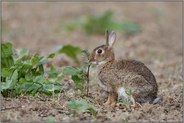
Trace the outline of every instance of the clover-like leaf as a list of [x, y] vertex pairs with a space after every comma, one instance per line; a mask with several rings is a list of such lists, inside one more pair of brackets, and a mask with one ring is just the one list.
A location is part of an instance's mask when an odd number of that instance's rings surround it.
[[60, 53], [64, 53], [65, 54], [69, 57], [73, 59], [76, 59], [78, 54], [81, 53], [82, 50], [78, 47], [77, 47], [70, 45], [66, 45], [62, 47], [61, 47], [58, 52]]
[[94, 116], [98, 115], [97, 114], [97, 112], [94, 107], [93, 105], [92, 107], [92, 105], [88, 103], [84, 100], [76, 101], [78, 100], [74, 100], [67, 103], [68, 108], [76, 112], [76, 113], [80, 113], [78, 114], [85, 112], [89, 112]]
[[70, 66], [66, 66], [68, 67], [63, 67], [62, 70], [64, 75], [76, 75], [80, 74], [81, 71], [80, 70]]
[[20, 51], [20, 53], [19, 57], [21, 58], [29, 54], [29, 50], [28, 49], [24, 49]]

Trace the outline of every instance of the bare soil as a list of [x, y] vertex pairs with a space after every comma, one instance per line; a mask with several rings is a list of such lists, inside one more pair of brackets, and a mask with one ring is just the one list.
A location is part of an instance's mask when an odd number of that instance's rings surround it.
[[[65, 104], [74, 97], [79, 99], [83, 98], [78, 95], [76, 96], [74, 91], [72, 88], [65, 93], [62, 93], [54, 97], [38, 96], [39, 97], [21, 96], [14, 98], [1, 98], [1, 113], [0, 117], [2, 122], [19, 121], [25, 122], [38, 121], [48, 121], [53, 118], [58, 121], [101, 121], [128, 121], [132, 122], [139, 121], [182, 121], [183, 107], [183, 89], [182, 66], [182, 2], [74, 2], [7, 2], [2, 2], [2, 22], [4, 31], [2, 37], [3, 42], [11, 41], [17, 49], [29, 48], [32, 53], [38, 52], [45, 55], [53, 51], [58, 45], [71, 44], [90, 51], [97, 46], [104, 43], [104, 36], [100, 35], [86, 35], [82, 30], [78, 30], [71, 34], [66, 34], [63, 29], [65, 23], [75, 19], [80, 16], [90, 14], [97, 14], [102, 13], [109, 9], [114, 11], [114, 18], [120, 21], [128, 20], [138, 23], [142, 28], [142, 33], [128, 37], [128, 38], [120, 33], [117, 33], [118, 38], [114, 48], [116, 56], [116, 58], [133, 59], [141, 61], [149, 67], [156, 77], [159, 88], [158, 95], [163, 97], [163, 100], [158, 104], [144, 104], [140, 107], [130, 111], [125, 110], [118, 106], [113, 110], [109, 110], [104, 107], [102, 103], [106, 100], [106, 95], [98, 85], [98, 80], [95, 67], [90, 70], [90, 87], [91, 101], [98, 111], [97, 117], [93, 117], [88, 113], [84, 113], [78, 116], [71, 116]], [[72, 65], [72, 62], [68, 59], [61, 55], [55, 61], [55, 65], [59, 66], [66, 65]]]

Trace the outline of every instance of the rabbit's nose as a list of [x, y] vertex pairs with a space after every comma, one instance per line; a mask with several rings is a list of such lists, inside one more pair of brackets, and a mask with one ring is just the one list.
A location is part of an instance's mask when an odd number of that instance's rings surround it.
[[94, 62], [95, 61], [94, 58], [90, 58], [89, 61], [90, 62]]
[[91, 58], [90, 60], [89, 58], [89, 62], [92, 64], [96, 64], [95, 65], [99, 63], [93, 58]]
[[89, 56], [89, 62], [94, 62], [95, 60], [93, 56]]

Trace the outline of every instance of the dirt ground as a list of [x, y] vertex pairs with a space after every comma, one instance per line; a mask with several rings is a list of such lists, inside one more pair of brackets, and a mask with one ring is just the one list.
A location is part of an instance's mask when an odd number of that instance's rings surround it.
[[[98, 80], [96, 72], [96, 68], [91, 69], [90, 74], [90, 92], [93, 98], [93, 103], [99, 113], [96, 118], [91, 116], [88, 112], [75, 117], [70, 115], [65, 105], [74, 95], [72, 89], [68, 91], [68, 95], [60, 94], [56, 97], [40, 97], [22, 96], [15, 98], [1, 98], [1, 113], [0, 117], [2, 122], [19, 121], [25, 122], [30, 121], [48, 121], [53, 118], [57, 121], [74, 121], [78, 120], [83, 121], [120, 121], [118, 122], [127, 121], [133, 122], [138, 121], [162, 121], [182, 121], [183, 107], [183, 89], [182, 66], [182, 2], [108, 2], [48, 2], [21, 2], [23, 3], [15, 2], [10, 3], [6, 2], [2, 2], [2, 22], [4, 31], [2, 37], [3, 42], [11, 41], [17, 49], [29, 48], [32, 53], [38, 52], [45, 55], [51, 52], [59, 45], [70, 44], [81, 47], [83, 49], [87, 49], [90, 51], [104, 42], [104, 36], [100, 35], [86, 35], [83, 31], [79, 30], [67, 35], [63, 30], [64, 24], [69, 21], [73, 20], [80, 16], [88, 14], [97, 14], [102, 13], [109, 9], [114, 11], [114, 17], [118, 20], [129, 20], [138, 23], [142, 28], [142, 33], [127, 38], [120, 33], [117, 33], [117, 41], [114, 47], [116, 58], [128, 58], [138, 60], [144, 62], [149, 67], [156, 77], [159, 88], [158, 95], [163, 96], [163, 100], [158, 104], [145, 104], [141, 107], [129, 112], [117, 106], [113, 111], [108, 110], [102, 105], [106, 97], [102, 90], [98, 85]], [[57, 66], [62, 62], [63, 57], [56, 59]]]

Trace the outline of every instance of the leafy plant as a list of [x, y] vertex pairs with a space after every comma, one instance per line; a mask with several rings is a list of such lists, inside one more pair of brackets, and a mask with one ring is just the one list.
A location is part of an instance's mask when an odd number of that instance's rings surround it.
[[1, 62], [2, 69], [5, 68], [11, 67], [14, 63], [13, 59], [13, 55], [12, 44], [10, 43], [6, 43], [6, 45], [1, 45], [1, 59], [2, 57]]
[[[71, 76], [71, 77], [75, 84], [77, 89], [81, 90], [83, 92], [86, 87], [88, 87], [89, 79], [88, 80], [89, 72], [89, 65], [87, 61], [80, 66], [79, 68], [75, 68], [70, 66], [66, 66], [61, 68], [57, 68], [53, 66], [50, 66], [50, 67], [46, 69], [45, 64], [47, 64], [49, 60], [53, 59], [58, 53], [63, 53], [67, 55], [69, 57], [73, 59], [78, 60], [77, 57], [82, 52], [80, 48], [69, 45], [64, 46], [54, 53], [49, 54], [47, 57], [41, 56], [39, 54], [35, 54], [31, 55], [30, 54], [28, 49], [24, 49], [19, 52], [14, 51], [11, 43], [6, 43], [1, 45], [2, 52], [1, 56], [2, 58], [1, 65], [2, 63], [2, 67], [1, 82], [2, 80], [1, 92], [4, 97], [14, 96], [24, 94], [29, 94], [34, 95], [38, 93], [41, 93], [49, 95], [53, 95], [54, 93], [58, 93], [64, 91], [63, 88], [62, 83], [61, 83], [64, 76]], [[87, 56], [84, 57], [87, 58]]]
[[135, 34], [141, 31], [141, 27], [137, 24], [132, 22], [127, 21], [121, 22], [115, 21], [115, 19], [113, 15], [113, 12], [109, 10], [104, 13], [100, 15], [93, 15], [83, 16], [78, 19], [77, 19], [73, 22], [66, 24], [65, 29], [68, 32], [72, 32], [79, 28], [80, 28], [86, 32], [88, 34], [104, 34], [104, 30], [113, 30], [123, 32], [127, 35], [130, 35]]
[[78, 67], [80, 68], [76, 68], [69, 66], [64, 67], [62, 68], [63, 74], [64, 75], [70, 75], [75, 84], [77, 89], [80, 89], [83, 93], [85, 88], [86, 92], [87, 97], [88, 96], [89, 86], [89, 72], [90, 64], [88, 59], [89, 55], [89, 53], [85, 50], [86, 51], [82, 51], [83, 55], [83, 59], [82, 62], [83, 60], [82, 66]]
[[39, 54], [29, 55], [29, 50], [25, 49], [24, 49], [18, 53], [18, 52], [13, 51], [13, 49], [12, 44], [8, 43], [4, 43], [0, 45], [2, 50], [1, 55], [1, 63], [2, 67], [1, 82], [2, 80], [1, 92], [4, 97], [14, 96], [22, 94], [31, 94], [33, 95], [37, 93], [43, 93], [49, 95], [50, 95], [57, 92], [61, 92], [62, 90], [62, 86], [60, 82], [61, 78], [59, 75], [60, 71], [54, 75], [57, 77], [53, 79], [53, 77], [51, 74], [53, 75], [53, 70], [55, 68], [51, 68], [50, 72], [51, 72], [49, 75], [44, 68], [44, 66], [53, 55], [50, 55], [47, 57], [40, 56]]
[[74, 115], [83, 113], [84, 112], [89, 112], [94, 116], [98, 115], [97, 114], [97, 111], [95, 110], [95, 106], [94, 108], [91, 104], [88, 103], [84, 100], [76, 101], [78, 100], [75, 100], [71, 101], [67, 103], [67, 107], [69, 108], [70, 113]]
[[81, 55], [81, 51], [83, 51], [78, 47], [77, 47], [70, 45], [67, 45], [63, 46], [57, 49], [59, 50], [56, 52], [61, 53], [62, 53], [69, 57], [73, 60], [79, 65], [80, 63], [78, 58], [77, 57], [80, 53]]

